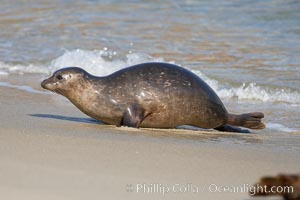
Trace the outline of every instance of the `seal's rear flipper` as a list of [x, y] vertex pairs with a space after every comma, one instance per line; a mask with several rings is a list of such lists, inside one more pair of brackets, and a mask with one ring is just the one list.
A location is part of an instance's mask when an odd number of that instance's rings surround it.
[[250, 133], [250, 131], [246, 129], [243, 129], [236, 127], [228, 125], [224, 125], [214, 128], [215, 130], [227, 132], [233, 132], [246, 133]]
[[138, 128], [141, 123], [145, 117], [144, 114], [144, 109], [138, 104], [133, 104], [125, 110], [121, 123], [121, 126], [126, 126], [131, 127]]
[[264, 116], [264, 114], [260, 112], [255, 112], [251, 113], [248, 113], [239, 115], [229, 114], [228, 115], [227, 123], [231, 125], [244, 127], [252, 129], [263, 129], [266, 127], [264, 123], [261, 121]]

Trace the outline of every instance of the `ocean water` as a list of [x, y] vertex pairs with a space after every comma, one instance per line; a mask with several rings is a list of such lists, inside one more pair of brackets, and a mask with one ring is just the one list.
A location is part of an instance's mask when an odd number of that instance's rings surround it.
[[[249, 1], [239, 0], [219, 1], [215, 0], [189, 0], [151, 1], [135, 0], [127, 2], [115, 0], [105, 0], [101, 1], [91, 0], [55, 1], [20, 0], [13, 2], [6, 0], [2, 0], [0, 6], [0, 87], [9, 87], [25, 91], [50, 95], [40, 89], [40, 80], [59, 68], [70, 66], [79, 66], [96, 75], [107, 75], [122, 68], [135, 64], [153, 61], [160, 61], [174, 63], [191, 70], [207, 82], [218, 94], [230, 112], [237, 113], [256, 111], [264, 111], [267, 129], [261, 132], [279, 132], [292, 133], [300, 130], [300, 1], [294, 0], [270, 0], [263, 1], [253, 0]], [[8, 81], [10, 76], [17, 76], [21, 83], [15, 84]], [[33, 75], [41, 78], [33, 80], [29, 85], [26, 78]]]

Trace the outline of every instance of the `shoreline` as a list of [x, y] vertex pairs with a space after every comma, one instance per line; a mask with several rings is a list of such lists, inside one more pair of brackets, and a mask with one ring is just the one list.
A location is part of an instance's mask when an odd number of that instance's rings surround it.
[[[139, 129], [102, 125], [81, 113], [72, 105], [63, 101], [56, 95], [33, 94], [12, 88], [1, 87], [2, 95], [0, 99], [1, 117], [0, 151], [2, 160], [0, 164], [1, 172], [0, 190], [2, 198], [11, 199], [81, 199], [85, 198], [128, 199], [193, 199], [197, 198], [212, 199], [252, 199], [247, 193], [215, 193], [208, 191], [208, 186], [212, 184], [223, 186], [240, 186], [244, 184], [252, 185], [262, 176], [283, 173], [295, 173], [299, 172], [300, 161], [297, 157], [300, 151], [299, 145], [294, 147], [292, 141], [297, 145], [298, 133], [294, 134], [295, 138], [286, 138], [285, 144], [281, 144], [280, 140], [287, 134], [253, 134], [225, 133], [214, 131], [194, 131], [178, 129]], [[187, 192], [183, 193], [170, 192], [166, 196], [158, 192], [154, 193], [137, 192], [137, 184], [158, 184], [169, 186], [176, 184], [185, 185], [191, 183], [203, 189], [196, 193]]]

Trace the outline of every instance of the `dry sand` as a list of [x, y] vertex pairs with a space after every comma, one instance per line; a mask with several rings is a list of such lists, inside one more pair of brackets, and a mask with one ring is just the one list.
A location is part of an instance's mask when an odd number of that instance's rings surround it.
[[[12, 88], [0, 87], [1, 94], [0, 101], [1, 114], [0, 145], [0, 193], [1, 199], [43, 200], [50, 199], [74, 200], [79, 199], [225, 199], [254, 199], [244, 192], [210, 192], [208, 187], [212, 184], [219, 186], [242, 186], [246, 184], [251, 185], [264, 175], [274, 175], [280, 173], [294, 173], [300, 171], [299, 146], [300, 137], [298, 132], [292, 135], [280, 134], [275, 135], [262, 133], [252, 134], [235, 134], [212, 131], [171, 130], [120, 128], [99, 124], [82, 114], [73, 106], [69, 103], [58, 100], [56, 96], [45, 94], [33, 94]], [[146, 190], [141, 190], [142, 184], [148, 186]], [[183, 191], [185, 186], [189, 191]], [[191, 185], [195, 191], [191, 191]]]

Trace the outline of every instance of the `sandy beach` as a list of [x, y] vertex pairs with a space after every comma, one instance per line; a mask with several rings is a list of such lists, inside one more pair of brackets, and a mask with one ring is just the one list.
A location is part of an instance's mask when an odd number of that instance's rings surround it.
[[216, 187], [252, 185], [262, 176], [283, 173], [294, 173], [299, 172], [299, 145], [293, 145], [293, 141], [297, 144], [299, 140], [299, 133], [294, 133], [292, 138], [282, 143], [281, 134], [274, 135], [261, 133], [246, 134], [224, 133], [213, 131], [172, 130], [120, 128], [100, 124], [81, 113], [70, 103], [54, 94], [36, 94], [27, 92], [14, 88], [0, 87], [1, 95], [0, 102], [1, 111], [0, 150], [1, 157], [0, 168], [0, 192], [3, 199], [95, 199], [244, 199], [253, 199], [245, 192], [217, 192]]

